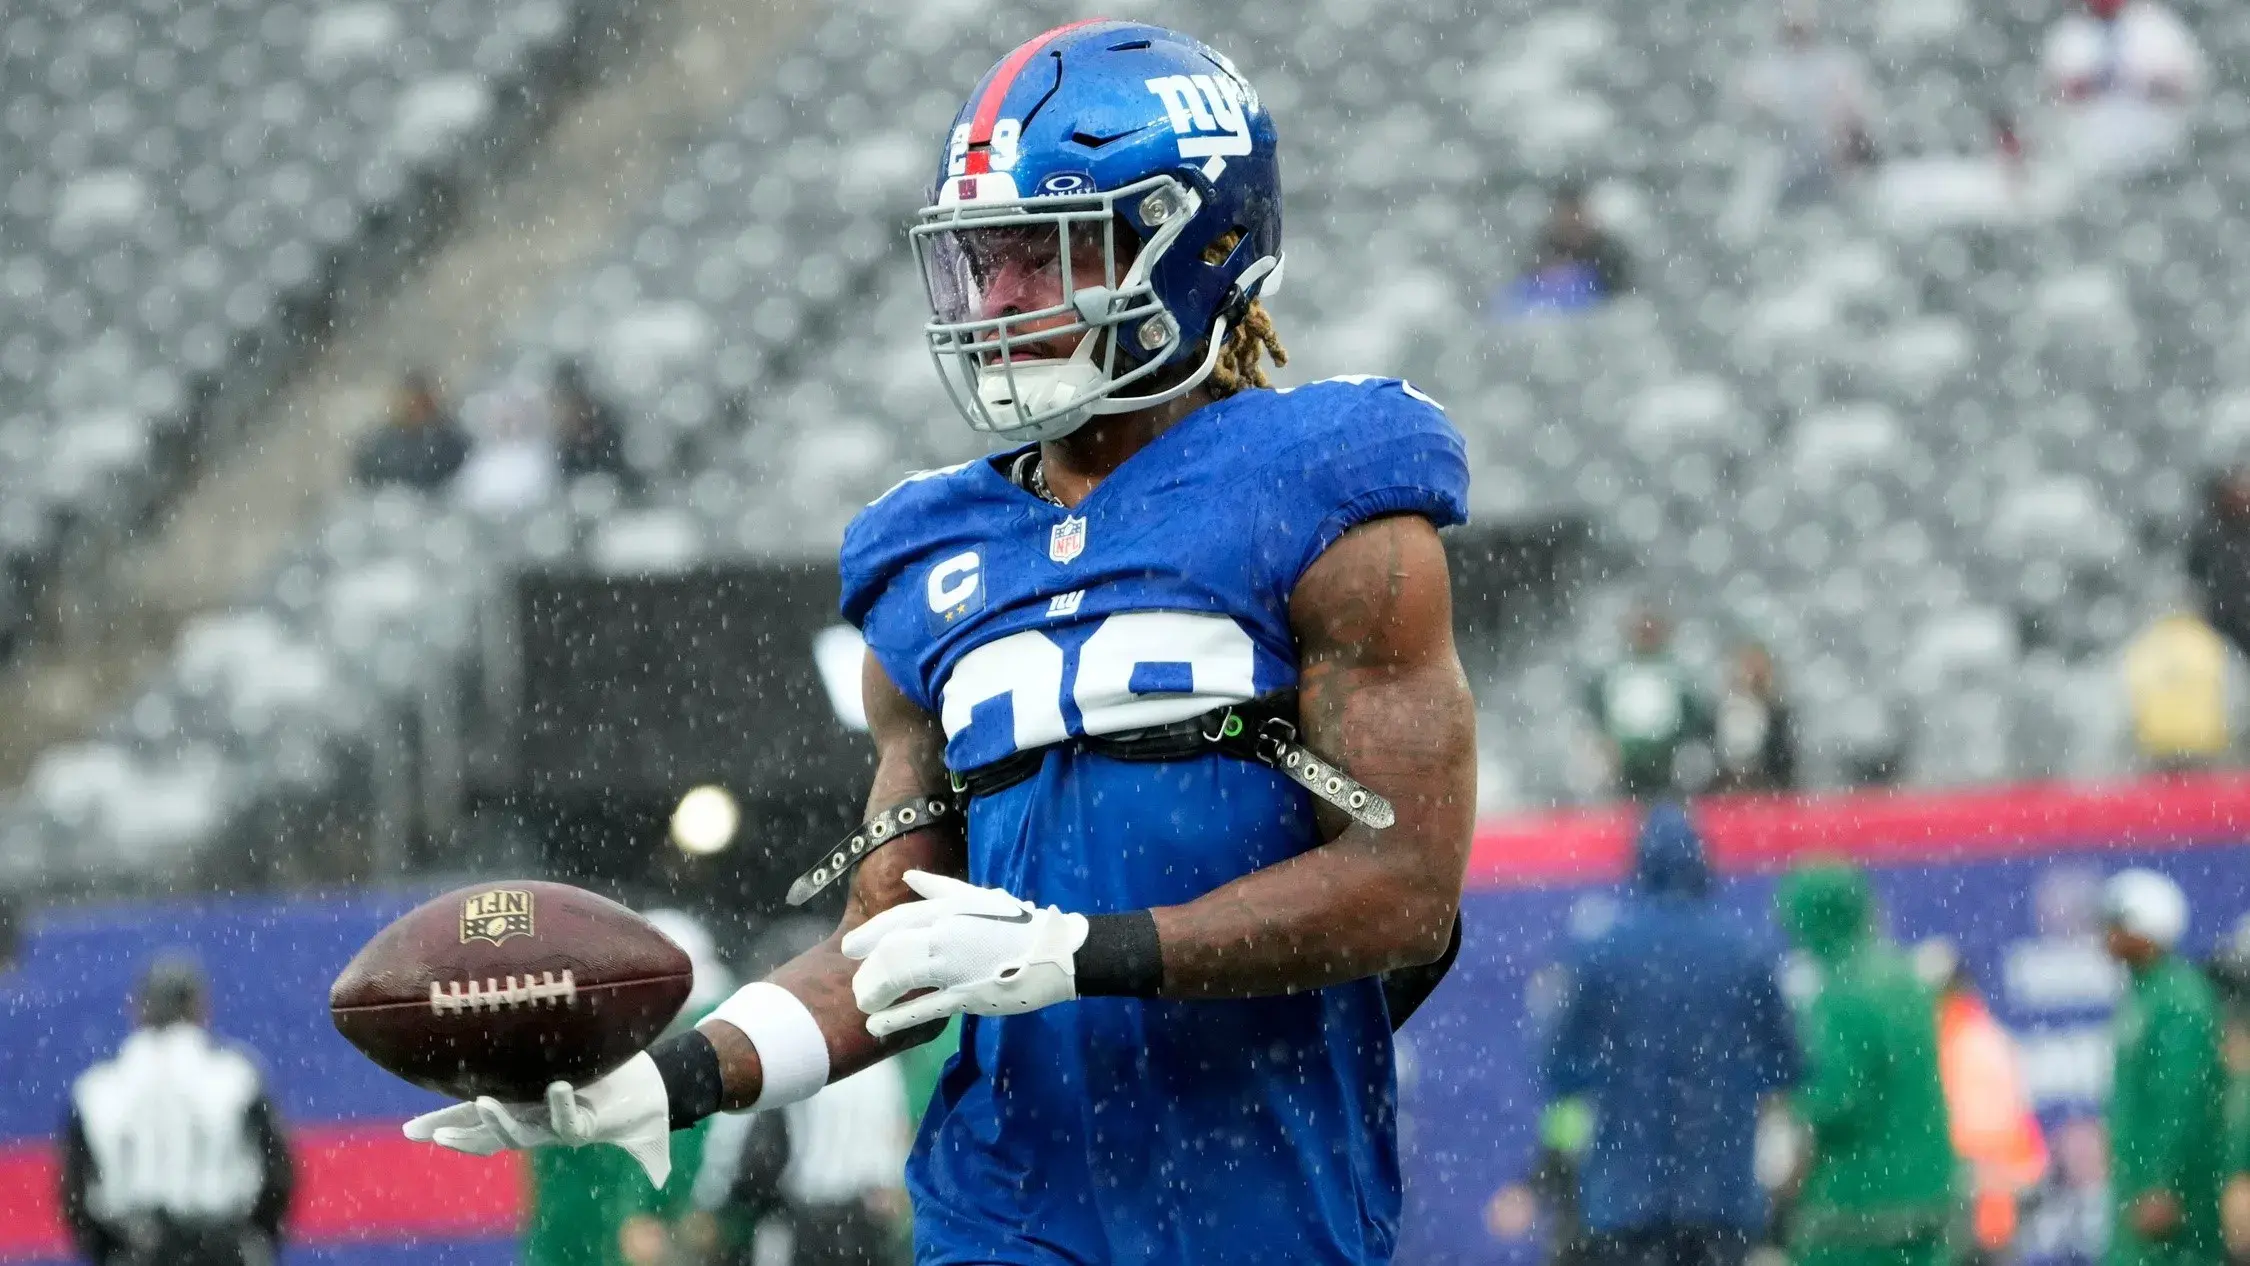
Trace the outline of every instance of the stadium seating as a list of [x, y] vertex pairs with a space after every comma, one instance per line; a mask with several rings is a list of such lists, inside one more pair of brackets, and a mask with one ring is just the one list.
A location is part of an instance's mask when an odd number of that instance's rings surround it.
[[[2127, 189], [2086, 189], [2011, 228], [1924, 227], [1871, 195], [1743, 226], [1737, 177], [1759, 147], [1731, 92], [1772, 15], [1711, 0], [1595, 0], [1563, 10], [1522, 0], [1408, 6], [1319, 0], [1303, 5], [1130, 5], [1231, 48], [1283, 122], [1289, 197], [1290, 285], [1273, 306], [1294, 358], [1285, 382], [1346, 370], [1405, 374], [1446, 402], [1475, 456], [1478, 514], [1589, 516], [1610, 559], [1566, 619], [1527, 631], [1517, 654], [1477, 683], [1485, 716], [1487, 797], [1502, 804], [1586, 795], [1570, 746], [1577, 682], [1632, 594], [1660, 595], [1680, 618], [1682, 655], [1712, 670], [1732, 637], [1771, 645], [1801, 716], [1811, 781], [1834, 786], [1891, 762], [1924, 784], [2114, 771], [2109, 653], [2176, 585], [2176, 549], [2201, 464], [2250, 445], [2250, 327], [2236, 318], [2250, 239], [2250, 13], [2208, 0], [2183, 6], [2221, 75], [2186, 171]], [[905, 469], [972, 455], [921, 348], [922, 296], [900, 233], [956, 98], [1009, 43], [1067, 8], [1050, 2], [977, 23], [978, 0], [893, 7], [843, 0], [726, 121], [690, 143], [603, 260], [562, 285], [483, 383], [498, 388], [573, 355], [620, 408], [642, 493], [588, 479], [553, 504], [492, 520], [403, 494], [346, 495], [243, 609], [190, 630], [168, 671], [86, 745], [50, 755], [0, 828], [0, 874], [188, 862], [217, 838], [274, 839], [285, 823], [418, 814], [490, 691], [491, 595], [523, 563], [645, 572], [749, 554], [825, 555], [851, 514]], [[1835, 35], [1867, 53], [1885, 101], [1880, 139], [1893, 157], [1982, 153], [1990, 107], [2032, 105], [2030, 69], [2050, 5], [1888, 0], [1829, 9]], [[1636, 292], [1596, 313], [1516, 325], [1490, 320], [1487, 300], [1521, 262], [1555, 178], [1582, 177], [1637, 261]], [[92, 422], [70, 433], [88, 489], [129, 444]], [[91, 224], [125, 196], [97, 181], [69, 200]], [[191, 361], [152, 335], [148, 362], [178, 376]], [[31, 451], [0, 430], [0, 481]]]
[[69, 559], [77, 564], [152, 513], [198, 454], [222, 445], [350, 294], [389, 272], [437, 228], [441, 195], [522, 140], [541, 114], [536, 103], [564, 78], [608, 11], [608, 0], [333, 0], [327, 3], [257, 0], [48, 0], [0, 13], [0, 296], [0, 571], [0, 651], [27, 620], [36, 587]]

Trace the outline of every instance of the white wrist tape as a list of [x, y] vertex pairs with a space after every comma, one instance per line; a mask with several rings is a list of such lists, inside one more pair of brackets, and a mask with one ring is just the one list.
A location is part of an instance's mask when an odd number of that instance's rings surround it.
[[812, 1013], [796, 995], [773, 983], [761, 981], [744, 986], [704, 1017], [723, 1021], [740, 1030], [758, 1052], [763, 1074], [761, 1092], [751, 1110], [773, 1109], [809, 1098], [825, 1086], [830, 1071], [829, 1056], [824, 1037]]

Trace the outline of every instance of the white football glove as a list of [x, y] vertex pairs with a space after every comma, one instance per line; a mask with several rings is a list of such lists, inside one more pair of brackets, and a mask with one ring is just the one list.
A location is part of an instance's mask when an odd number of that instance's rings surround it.
[[430, 1112], [404, 1123], [404, 1136], [473, 1155], [488, 1156], [504, 1150], [611, 1143], [622, 1148], [640, 1163], [655, 1186], [661, 1187], [671, 1172], [669, 1106], [662, 1078], [652, 1058], [643, 1051], [615, 1071], [579, 1089], [562, 1080], [549, 1085], [544, 1103], [503, 1103], [489, 1096]]
[[[908, 886], [924, 899], [884, 911], [844, 936], [842, 953], [862, 963], [852, 980], [856, 1001], [869, 1016], [867, 1030], [878, 1038], [965, 1012], [983, 1015], [1018, 1014], [1076, 998], [1074, 955], [1087, 938], [1087, 918], [1051, 907], [1040, 909], [1003, 891], [913, 869], [903, 876]], [[903, 995], [925, 989], [934, 991], [902, 1002]]]

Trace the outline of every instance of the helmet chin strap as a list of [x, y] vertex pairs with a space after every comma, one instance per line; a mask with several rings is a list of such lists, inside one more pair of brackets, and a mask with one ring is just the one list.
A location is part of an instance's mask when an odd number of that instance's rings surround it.
[[[990, 374], [980, 379], [979, 392], [989, 409], [1015, 409], [1015, 394], [1010, 394], [1010, 383], [1018, 394], [1031, 399], [1030, 408], [1044, 408], [1082, 392], [1100, 380], [1101, 371], [1089, 361], [1091, 338], [1067, 361], [1017, 367], [1013, 375]], [[1211, 375], [1222, 352], [1228, 326], [1224, 316], [1215, 318], [1205, 358], [1190, 377], [1160, 392], [1135, 397], [1104, 397], [1089, 402], [1072, 413], [1032, 427], [1005, 428], [999, 433], [1018, 439], [1053, 440], [1076, 429], [1093, 416], [1121, 414], [1169, 402], [1196, 388]]]
[[1191, 375], [1179, 383], [1158, 393], [1131, 397], [1105, 397], [1090, 403], [1088, 412], [1097, 415], [1109, 415], [1130, 412], [1169, 402], [1187, 393], [1203, 383], [1213, 371], [1223, 351], [1227, 328], [1226, 318], [1222, 315], [1215, 318], [1213, 328], [1209, 337], [1206, 357]]

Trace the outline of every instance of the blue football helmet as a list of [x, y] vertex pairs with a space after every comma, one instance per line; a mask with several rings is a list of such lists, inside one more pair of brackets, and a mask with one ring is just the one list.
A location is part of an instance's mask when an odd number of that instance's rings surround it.
[[[927, 342], [951, 398], [973, 428], [1016, 444], [1065, 436], [1095, 415], [1133, 411], [1183, 395], [1210, 375], [1227, 332], [1254, 298], [1277, 287], [1282, 265], [1280, 191], [1275, 132], [1260, 99], [1225, 56], [1184, 35], [1144, 24], [1096, 20], [1062, 26], [1022, 44], [988, 72], [954, 120], [929, 201], [910, 233], [934, 311]], [[1004, 254], [1021, 258], [1027, 245], [1060, 267], [1060, 302], [1031, 311], [1010, 311], [988, 293]], [[1166, 366], [1194, 362], [1187, 377], [1157, 391], [1120, 394]], [[1074, 275], [1073, 248], [1099, 242], [1103, 276]], [[1038, 354], [1076, 335], [1068, 357]], [[1119, 232], [1130, 232], [1132, 250], [1120, 250]]]

